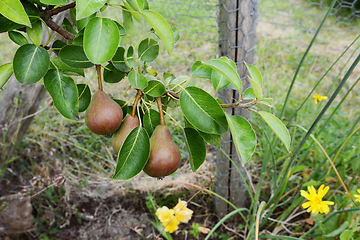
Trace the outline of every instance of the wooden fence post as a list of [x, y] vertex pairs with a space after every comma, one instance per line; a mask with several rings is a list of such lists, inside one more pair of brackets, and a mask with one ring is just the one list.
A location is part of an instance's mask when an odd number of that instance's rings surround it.
[[[219, 6], [219, 17], [218, 21], [219, 29], [219, 44], [220, 56], [227, 56], [237, 64], [237, 71], [243, 83], [243, 92], [250, 84], [247, 78], [247, 70], [244, 61], [253, 65], [255, 54], [255, 28], [257, 15], [256, 12], [256, 2], [249, 0], [221, 0]], [[215, 191], [233, 203], [239, 208], [247, 206], [248, 198], [248, 193], [243, 181], [236, 169], [224, 154], [218, 151], [217, 155], [216, 170], [216, 178]], [[230, 157], [234, 161], [244, 177], [248, 180], [245, 171], [246, 166], [242, 166], [231, 137], [230, 132], [222, 135], [222, 148]], [[239, 98], [239, 94], [234, 90], [227, 88], [218, 92], [219, 98], [225, 103], [235, 103]], [[220, 199], [216, 199], [215, 203], [217, 213], [221, 216], [223, 216], [234, 209], [229, 209], [229, 205]], [[227, 113], [233, 115], [239, 115], [249, 119], [251, 114], [246, 110], [238, 108], [234, 109], [226, 109]]]

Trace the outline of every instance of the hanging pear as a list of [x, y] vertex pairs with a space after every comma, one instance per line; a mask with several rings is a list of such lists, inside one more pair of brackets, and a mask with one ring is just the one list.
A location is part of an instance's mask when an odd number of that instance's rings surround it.
[[179, 167], [181, 162], [181, 154], [179, 148], [175, 144], [172, 138], [169, 127], [165, 125], [158, 125], [155, 129], [150, 139], [150, 155], [148, 161], [143, 170], [146, 174], [152, 177], [162, 177], [167, 176], [171, 174], [176, 171]]
[[111, 139], [111, 145], [116, 153], [118, 153], [122, 146], [126, 138], [129, 134], [135, 127], [139, 126], [139, 121], [137, 117], [136, 116], [128, 115], [127, 115], [122, 123], [120, 127], [113, 135]]
[[85, 114], [85, 122], [88, 128], [93, 132], [97, 134], [104, 135], [108, 135], [116, 131], [120, 127], [122, 120], [123, 116], [123, 112], [120, 106], [114, 101], [105, 93], [101, 90], [97, 90], [93, 96], [89, 106]]

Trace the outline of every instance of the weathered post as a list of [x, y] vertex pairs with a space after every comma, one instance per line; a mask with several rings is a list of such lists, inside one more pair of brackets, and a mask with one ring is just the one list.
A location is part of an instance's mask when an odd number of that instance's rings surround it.
[[[256, 2], [251, 0], [220, 0], [219, 7], [218, 23], [219, 27], [219, 44], [220, 56], [226, 56], [233, 60], [237, 66], [237, 71], [243, 83], [243, 92], [250, 84], [247, 78], [247, 70], [244, 62], [254, 64], [255, 48], [255, 28], [257, 15], [256, 12]], [[248, 200], [248, 193], [243, 181], [236, 169], [224, 154], [218, 151], [217, 155], [216, 170], [216, 178], [215, 191], [219, 194], [227, 199], [238, 207], [245, 207]], [[246, 166], [242, 166], [231, 137], [230, 133], [222, 135], [222, 148], [230, 157], [240, 170], [243, 176], [247, 179], [245, 172]], [[234, 90], [227, 88], [218, 92], [219, 97], [225, 103], [235, 103], [239, 98], [239, 94]], [[216, 199], [215, 203], [217, 213], [221, 216], [232, 210], [225, 202], [220, 199]], [[249, 119], [250, 113], [246, 110], [237, 108], [235, 109], [226, 109], [227, 114], [240, 115]]]

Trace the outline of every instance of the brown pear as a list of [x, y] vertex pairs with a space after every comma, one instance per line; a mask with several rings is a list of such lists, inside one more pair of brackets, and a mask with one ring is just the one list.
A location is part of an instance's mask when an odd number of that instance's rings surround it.
[[97, 90], [93, 96], [89, 106], [85, 114], [85, 122], [88, 128], [93, 132], [97, 134], [104, 135], [108, 135], [116, 131], [120, 127], [122, 120], [123, 116], [123, 112], [120, 106], [114, 101], [105, 93], [101, 90]]
[[181, 154], [179, 148], [175, 144], [172, 139], [171, 133], [169, 128], [165, 125], [158, 125], [155, 129], [150, 139], [150, 155], [148, 161], [143, 170], [147, 175], [154, 177], [162, 177], [167, 176], [171, 174], [177, 170], [180, 165], [181, 161]]
[[135, 127], [139, 126], [139, 121], [137, 117], [135, 116], [127, 115], [122, 123], [120, 127], [113, 135], [111, 141], [111, 145], [115, 151], [116, 152], [118, 153], [122, 146], [125, 140], [129, 134]]

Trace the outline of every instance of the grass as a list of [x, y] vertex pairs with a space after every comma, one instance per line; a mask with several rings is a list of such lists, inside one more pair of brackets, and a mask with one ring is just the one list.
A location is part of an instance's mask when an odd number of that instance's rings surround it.
[[[92, 134], [86, 127], [83, 121], [78, 122], [67, 120], [60, 116], [48, 100], [42, 104], [41, 109], [30, 128], [19, 149], [21, 170], [20, 174], [28, 177], [45, 171], [38, 168], [54, 169], [54, 163], [59, 164], [59, 169], [66, 173], [71, 192], [81, 190], [90, 197], [97, 197], [135, 190], [163, 189], [166, 184], [159, 182], [148, 183], [141, 175], [132, 181], [115, 182], [110, 180], [116, 164], [114, 154], [108, 144], [109, 138]], [[258, 25], [256, 63], [264, 78], [265, 95], [275, 98], [274, 113], [280, 113], [288, 88], [298, 64], [324, 13], [324, 8], [308, 1], [280, 1], [264, 0], [260, 5], [261, 18]], [[169, 57], [163, 48], [163, 54], [152, 66], [160, 72], [172, 72], [178, 76], [189, 74], [191, 64], [197, 60], [205, 61], [217, 56], [217, 25], [216, 21], [217, 1], [208, 2], [179, 0], [174, 3], [167, 1], [150, 1], [151, 8], [159, 12], [181, 32], [181, 40], [176, 44], [173, 54]], [[349, 26], [336, 16], [330, 16], [304, 63], [299, 74], [284, 114], [285, 122], [293, 115], [315, 85], [335, 60], [359, 33], [359, 21], [353, 20]], [[297, 191], [309, 183], [317, 186], [323, 183], [331, 185], [330, 198], [341, 209], [349, 207], [350, 201], [333, 171], [329, 172], [330, 164], [326, 160], [320, 146], [308, 139], [298, 154], [283, 193], [283, 197], [277, 206], [272, 217], [284, 221], [301, 212], [300, 205], [303, 201]], [[346, 138], [358, 125], [359, 88], [355, 86], [340, 107], [335, 109], [360, 74], [357, 67], [347, 83], [314, 131], [316, 137], [333, 159]], [[258, 137], [258, 148], [252, 160], [251, 172], [254, 182], [261, 178], [260, 170], [264, 166], [264, 180], [259, 200], [268, 201], [280, 178], [287, 174], [284, 170], [289, 161], [289, 155], [281, 144], [270, 145], [274, 148], [269, 149], [269, 143], [274, 137], [257, 115], [253, 115], [252, 121]], [[338, 159], [335, 164], [342, 178], [353, 193], [358, 187], [358, 177], [356, 173], [360, 169], [359, 132], [356, 132], [339, 153]], [[330, 97], [359, 51], [357, 42], [338, 62], [322, 81], [314, 92]], [[308, 129], [326, 103], [314, 104], [312, 95], [289, 124], [299, 124]], [[287, 225], [288, 229], [283, 228], [276, 222], [269, 221], [262, 228], [264, 232], [276, 232], [280, 235], [291, 235], [287, 230], [299, 237], [308, 225], [297, 222]], [[317, 239], [317, 235], [327, 233], [339, 227], [339, 222], [346, 220], [351, 223], [357, 214], [346, 212], [331, 218], [327, 223], [328, 227], [321, 226], [322, 219], [317, 221], [320, 227], [316, 231], [313, 239]], [[7, 34], [0, 34], [0, 41], [2, 45], [0, 64], [11, 61], [16, 46], [8, 40]], [[209, 186], [209, 181], [205, 174], [209, 174], [214, 165], [209, 165], [204, 172], [200, 172], [196, 175], [182, 172], [174, 177], [195, 178], [201, 183]], [[302, 139], [305, 132], [292, 125], [289, 128], [292, 136], [292, 150], [294, 150]], [[114, 96], [121, 96], [125, 85], [122, 83], [117, 86], [107, 84], [104, 88]], [[185, 149], [179, 129], [175, 124], [170, 124], [173, 131], [177, 133], [176, 142]], [[171, 195], [184, 189], [182, 185], [167, 189]], [[119, 20], [120, 16], [111, 8], [108, 17]], [[174, 118], [181, 123], [181, 117], [178, 113]], [[303, 220], [310, 216], [303, 213], [300, 218]], [[244, 229], [235, 229], [240, 233]], [[144, 31], [148, 30], [149, 26], [145, 26]], [[329, 115], [336, 110], [334, 116]], [[162, 185], [156, 188], [155, 184]]]

